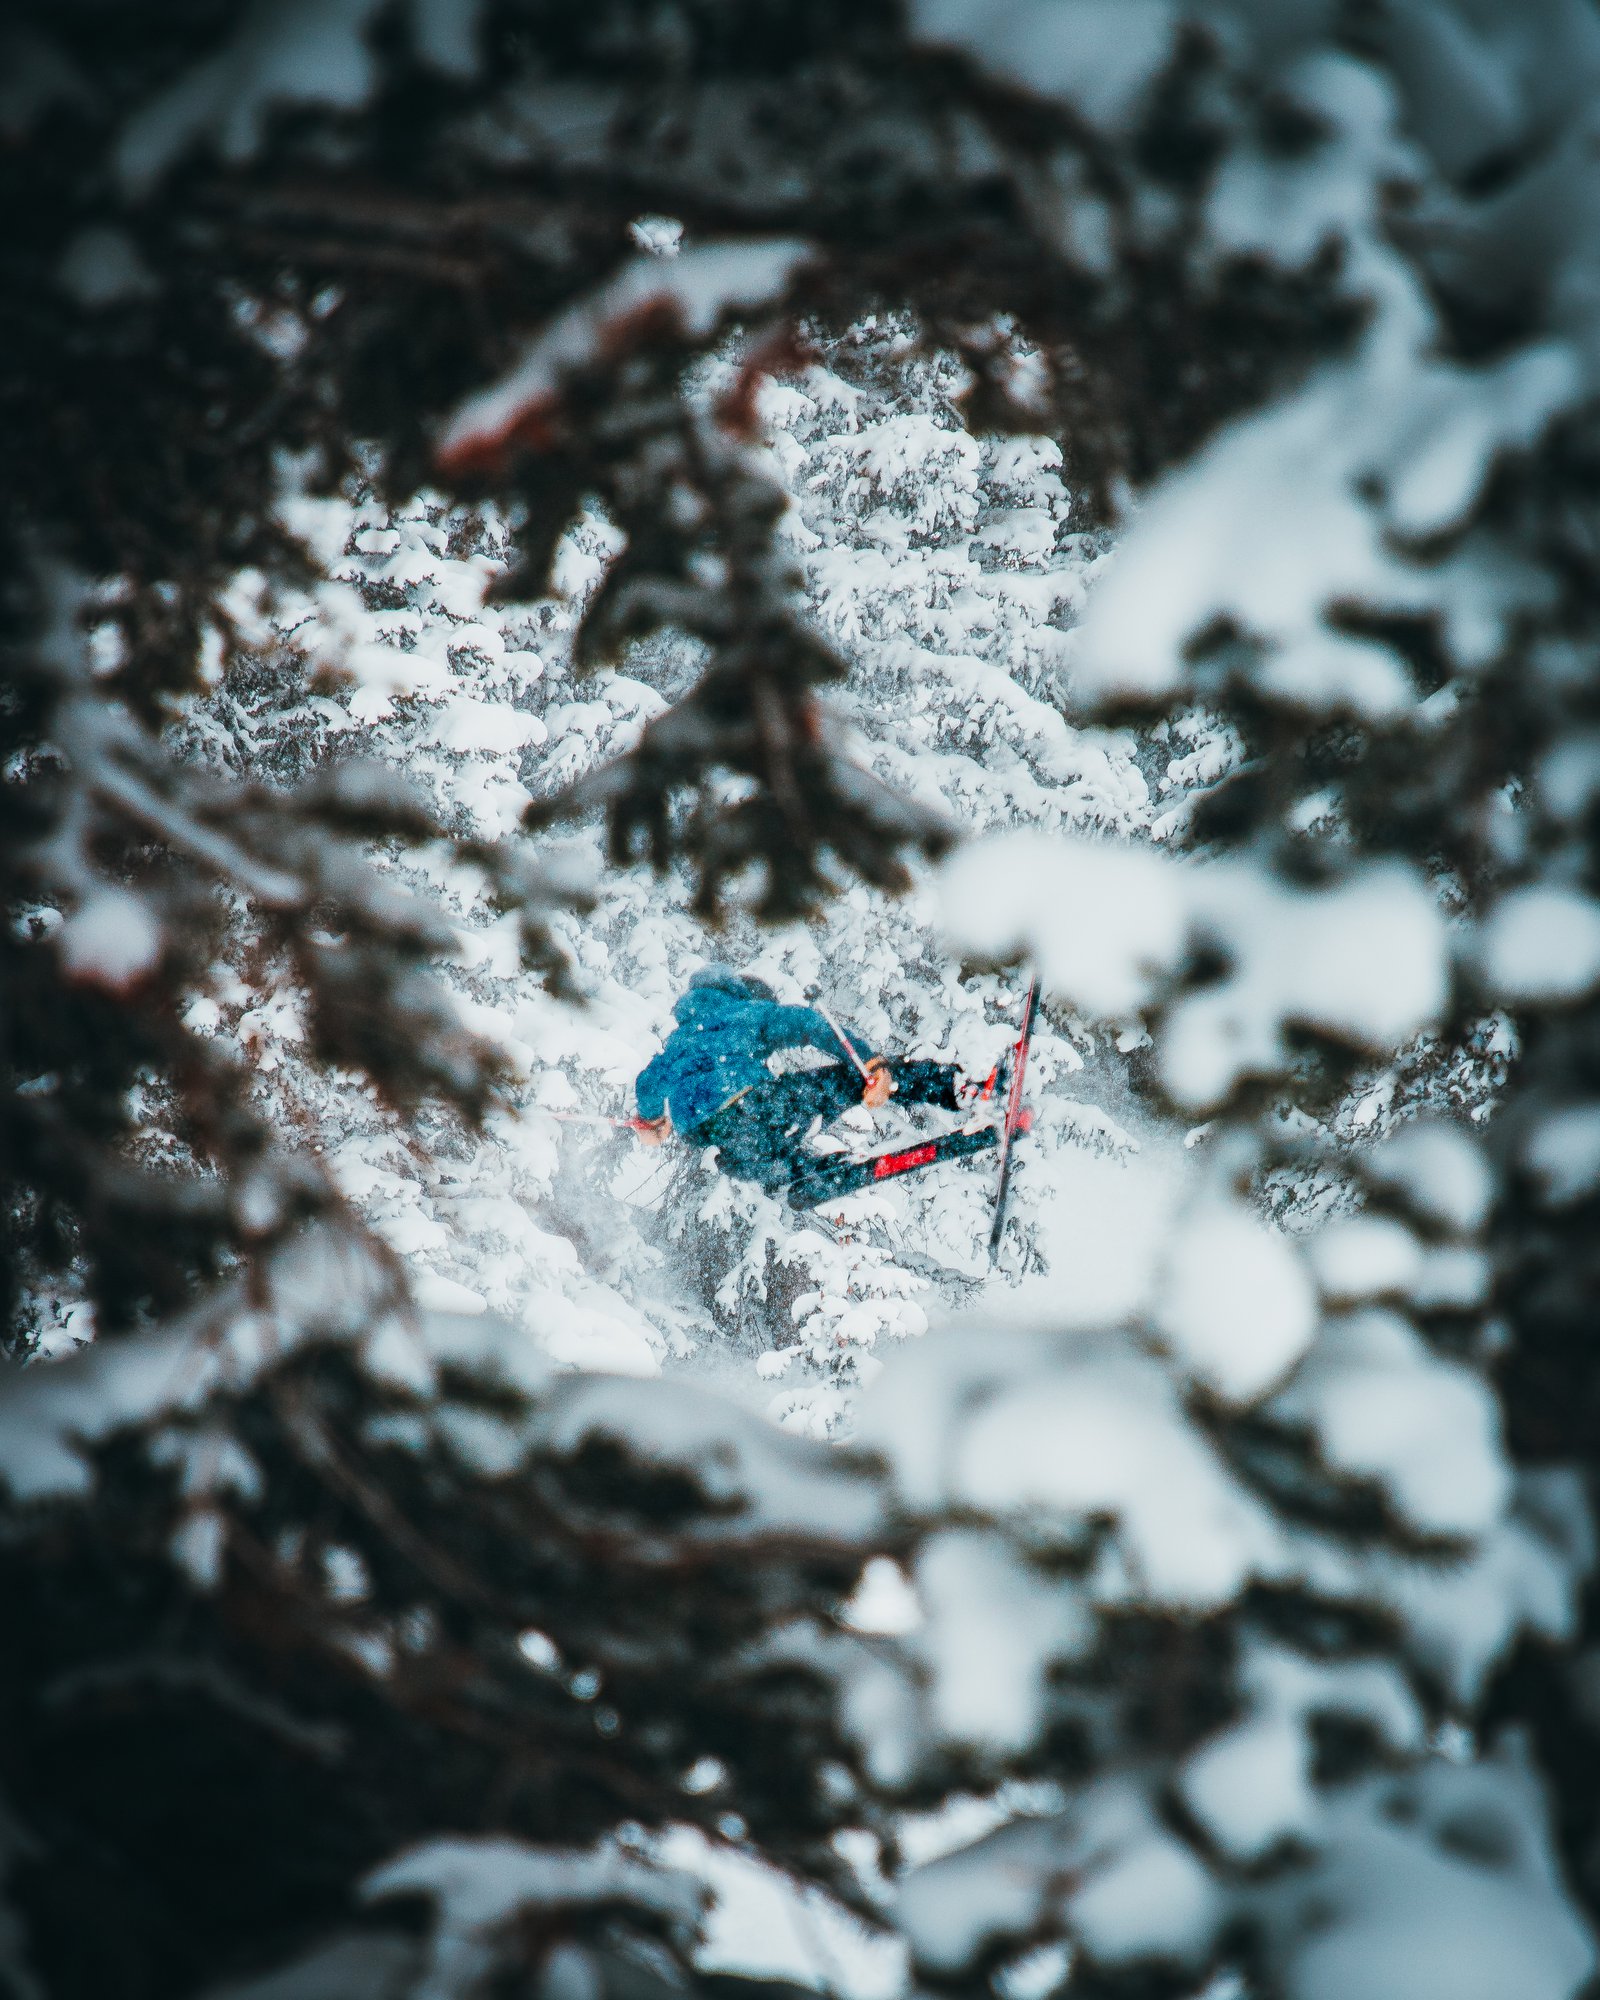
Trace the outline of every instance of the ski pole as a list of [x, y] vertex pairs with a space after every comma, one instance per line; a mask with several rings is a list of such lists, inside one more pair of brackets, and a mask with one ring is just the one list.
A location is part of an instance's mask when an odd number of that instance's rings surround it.
[[870, 1081], [871, 1073], [866, 1064], [859, 1056], [839, 1024], [825, 1005], [818, 999], [813, 1004], [816, 1010], [822, 1017], [845, 1049], [851, 1061], [866, 1080]]
[[645, 1121], [635, 1118], [567, 1112], [544, 1106], [535, 1106], [531, 1108], [560, 1121], [604, 1126], [616, 1129], [638, 1130]]
[[1013, 1048], [1013, 1062], [1000, 1146], [998, 1178], [994, 1211], [988, 1249], [991, 1267], [998, 1262], [1006, 1218], [1006, 1208], [1017, 1133], [1025, 1129], [1025, 1113], [1022, 1101], [1027, 1063], [1040, 1004], [1040, 982], [1036, 970], [1032, 975], [1025, 1002], [1022, 1030]]

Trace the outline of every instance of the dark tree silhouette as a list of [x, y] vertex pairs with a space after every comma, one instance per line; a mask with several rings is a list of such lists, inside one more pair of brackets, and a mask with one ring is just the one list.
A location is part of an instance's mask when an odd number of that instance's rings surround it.
[[[949, 834], [848, 761], [825, 703], [846, 665], [804, 621], [774, 531], [782, 500], [751, 448], [756, 378], [794, 365], [806, 330], [893, 308], [967, 361], [972, 426], [1059, 435], [1086, 519], [1148, 494], [1077, 665], [1078, 698], [1109, 718], [1205, 698], [1237, 722], [1250, 759], [1205, 805], [1198, 836], [1284, 897], [1337, 889], [1380, 861], [1442, 886], [1463, 915], [1448, 1012], [1518, 1007], [1524, 1046], [1492, 1143], [1494, 1296], [1412, 1301], [1407, 1337], [1453, 1381], [1495, 1382], [1517, 1473], [1516, 1559], [1574, 1579], [1592, 1515], [1596, 1049], [1595, 371], [1600, 365], [1592, 105], [1600, 21], [1585, 0], [1163, 5], [1074, 0], [309, 1], [293, 6], [19, 0], [0, 31], [0, 870], [0, 1228], [14, 1366], [1, 1396], [5, 1893], [0, 1975], [22, 1997], [217, 1991], [356, 1996], [634, 1993], [687, 1982], [695, 1896], [647, 1860], [647, 1835], [675, 1820], [738, 1839], [904, 1931], [926, 1986], [981, 1993], [1025, 1947], [1068, 1936], [1074, 1995], [1182, 1995], [1228, 1964], [1273, 1994], [1422, 1993], [1406, 1966], [1455, 1966], [1463, 1911], [1497, 1909], [1507, 1957], [1464, 1993], [1575, 1994], [1593, 1960], [1596, 1611], [1539, 1613], [1491, 1690], [1429, 1651], [1404, 1576], [1454, 1574], [1475, 1530], [1421, 1517], [1290, 1404], [1243, 1408], [1191, 1382], [1184, 1417], [1270, 1518], [1325, 1535], [1325, 1567], [1259, 1564], [1213, 1603], [1074, 1597], [1118, 1530], [1093, 1511], [1023, 1557], [954, 1488], [928, 1500], [892, 1423], [868, 1455], [806, 1448], [687, 1388], [548, 1377], [506, 1329], [422, 1315], [310, 1155], [264, 1121], [182, 1007], [227, 927], [248, 920], [291, 970], [319, 1058], [362, 1072], [392, 1104], [482, 1117], [499, 1079], [428, 969], [446, 934], [368, 864], [371, 845], [453, 840], [519, 915], [529, 960], [561, 979], [537, 827], [507, 846], [461, 842], [390, 777], [350, 758], [292, 784], [224, 779], [176, 756], [162, 724], [232, 645], [225, 589], [244, 566], [283, 586], [311, 572], [274, 506], [289, 453], [313, 488], [494, 495], [512, 520], [529, 593], [584, 497], [598, 494], [625, 538], [579, 638], [590, 664], [669, 627], [704, 647], [702, 678], [626, 757], [536, 813], [606, 815], [615, 862], [689, 863], [707, 914], [744, 895], [764, 917], [806, 912], [851, 874], [885, 889]], [[851, 1634], [836, 1612], [869, 1555], [889, 1552], [936, 1578], [1003, 1573], [989, 1605], [1075, 1604], [1032, 1641], [1047, 1688], [1036, 1729], [987, 1759], [939, 1722], [940, 1631], [907, 1649]], [[1256, 1699], [1241, 1662], [1268, 1644], [1330, 1677], [1354, 1660], [1395, 1675], [1427, 1723], [1520, 1729], [1430, 1762], [1349, 1690], [1296, 1695], [1320, 1820], [1254, 1854], [1210, 1822], [1189, 1760]], [[873, 1833], [893, 1875], [896, 1813], [1012, 1773], [1054, 1780], [1064, 1801], [871, 1905], [834, 1836]], [[954, 1438], [987, 1397], [1079, 1381], [1079, 1347], [995, 1341], [983, 1365], [930, 1341], [923, 1416]], [[1373, 1204], [1443, 1255], [1475, 1233], [1433, 1171], [1366, 1164]], [[1208, 1102], [1250, 1181], [1300, 1157], [1243, 1060]], [[67, 1268], [94, 1300], [99, 1340], [70, 1364], [23, 1367], [29, 1298]], [[1152, 1000], [1157, 1044], [1245, 952], [1218, 917]], [[1305, 1006], [1273, 1017], [1324, 1080], [1373, 1043], [1358, 1017]], [[158, 1092], [188, 1150], [176, 1167], [140, 1157], [130, 1092]], [[708, 410], [689, 376], [737, 328], [746, 375]], [[1516, 1745], [1528, 1736], [1556, 1807], [1556, 1864]], [[681, 220], [679, 257], [641, 252], [634, 224]], [[1204, 1098], [1169, 1061], [1153, 1086], [1189, 1114]], [[1093, 1899], [1114, 1876], [1139, 1915]]]

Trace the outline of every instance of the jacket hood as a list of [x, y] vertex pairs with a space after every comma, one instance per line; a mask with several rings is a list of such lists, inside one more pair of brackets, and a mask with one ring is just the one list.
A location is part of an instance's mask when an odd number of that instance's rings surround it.
[[686, 993], [676, 1002], [673, 1011], [675, 1019], [683, 1027], [696, 1027], [726, 1020], [752, 1005], [751, 996], [741, 988], [699, 988]]
[[683, 1026], [700, 1026], [725, 1019], [756, 1001], [772, 997], [763, 983], [724, 966], [710, 965], [700, 969], [691, 978], [688, 991], [674, 1004], [674, 1018]]

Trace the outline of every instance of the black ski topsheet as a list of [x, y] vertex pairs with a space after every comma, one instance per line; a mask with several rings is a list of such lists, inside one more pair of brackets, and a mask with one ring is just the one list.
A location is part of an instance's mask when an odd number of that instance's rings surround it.
[[786, 1189], [786, 1200], [793, 1209], [806, 1209], [832, 1198], [848, 1195], [887, 1179], [898, 1177], [946, 1160], [966, 1157], [1000, 1144], [1001, 1132], [996, 1126], [986, 1126], [974, 1131], [956, 1131], [863, 1158], [824, 1162], [796, 1178]]
[[989, 1242], [990, 1264], [997, 1262], [1004, 1230], [1015, 1139], [1023, 1121], [1023, 1091], [1028, 1056], [1040, 1002], [1039, 981], [1035, 973], [1028, 990], [1022, 1030], [1013, 1052], [1004, 1124], [999, 1136], [999, 1166], [994, 1213]]

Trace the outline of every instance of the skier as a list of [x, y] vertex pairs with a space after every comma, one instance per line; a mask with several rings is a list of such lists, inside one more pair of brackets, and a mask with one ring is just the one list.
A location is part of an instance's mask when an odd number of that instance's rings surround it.
[[[837, 1030], [817, 1008], [780, 1004], [764, 981], [715, 964], [697, 971], [673, 1011], [679, 1026], [637, 1079], [638, 1134], [645, 1145], [657, 1146], [673, 1132], [698, 1146], [716, 1145], [724, 1171], [775, 1192], [817, 1162], [801, 1146], [814, 1119], [831, 1120], [857, 1102], [878, 1109], [894, 1094], [906, 1102], [960, 1109], [961, 1074], [955, 1065], [926, 1061], [889, 1062], [848, 1030]], [[852, 1059], [774, 1075], [767, 1058], [782, 1050], [806, 1047], [839, 1054], [842, 1039]]]

